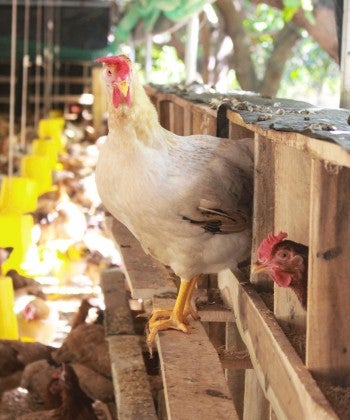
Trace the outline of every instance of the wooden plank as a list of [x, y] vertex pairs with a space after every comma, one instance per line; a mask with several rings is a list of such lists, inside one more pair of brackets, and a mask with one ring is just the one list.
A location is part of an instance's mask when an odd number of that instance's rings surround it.
[[109, 346], [111, 358], [113, 381], [115, 388], [117, 411], [117, 416], [119, 420], [156, 420], [157, 418], [143, 359], [140, 348], [140, 340], [139, 336], [125, 335], [113, 336], [108, 337]]
[[[190, 334], [172, 330], [159, 332], [156, 340], [161, 366], [168, 417], [168, 420], [207, 419], [238, 419], [229, 390], [226, 383], [218, 354], [211, 343], [200, 321], [190, 320]], [[171, 308], [174, 304], [174, 300], [155, 298], [153, 307]]]
[[122, 334], [134, 334], [134, 328], [125, 288], [125, 276], [119, 268], [111, 268], [103, 271], [101, 277], [101, 287], [104, 295], [104, 299], [106, 308], [105, 313], [105, 324], [106, 336]]
[[158, 97], [157, 106], [159, 118], [159, 121], [163, 128], [170, 130], [171, 128], [171, 116], [170, 118], [171, 112], [171, 101], [165, 98], [167, 97], [165, 96], [161, 97]]
[[[274, 179], [275, 193], [275, 233], [283, 231], [288, 233], [288, 239], [307, 245], [309, 242], [309, 217], [310, 195], [310, 169], [311, 161], [307, 154], [300, 150], [291, 148], [285, 145], [271, 144], [275, 151], [275, 175]], [[306, 313], [293, 291], [289, 288], [284, 288], [280, 287], [275, 284], [274, 291], [274, 312], [281, 325], [285, 328], [292, 329], [293, 331], [305, 334], [306, 328]], [[290, 133], [284, 133], [288, 137]]]
[[[178, 120], [182, 117], [182, 133], [175, 131], [178, 134], [185, 135], [183, 136], [188, 136], [192, 134], [192, 119], [191, 115], [192, 111], [192, 106], [193, 104], [189, 101], [182, 98], [176, 95], [172, 95], [172, 99], [174, 103], [178, 106], [182, 108], [183, 112], [181, 116], [180, 116], [175, 113], [174, 117]], [[177, 124], [180, 122], [176, 122]]]
[[238, 113], [228, 110], [227, 115], [228, 119], [233, 122], [247, 128], [255, 133], [268, 138], [271, 142], [285, 145], [305, 152], [312, 158], [316, 158], [334, 164], [350, 167], [350, 154], [346, 152], [343, 148], [336, 144], [309, 137], [298, 133], [288, 133], [274, 130], [265, 130], [257, 125], [244, 123], [243, 119]]
[[350, 169], [336, 166], [332, 167], [321, 161], [312, 161], [311, 195], [310, 252], [308, 305], [307, 352], [306, 362], [308, 367], [317, 378], [325, 379], [334, 384], [349, 386], [350, 366], [350, 313], [349, 309], [350, 295], [350, 284], [349, 280], [350, 266]]
[[[267, 234], [274, 231], [275, 213], [275, 187], [272, 181], [275, 177], [275, 153], [274, 146], [267, 138], [260, 135], [255, 135], [254, 146], [254, 175], [253, 220], [252, 255], [252, 263], [256, 261], [257, 257], [257, 250], [262, 240], [266, 238]], [[244, 402], [243, 417], [250, 420], [255, 419], [263, 420], [267, 419], [266, 413], [269, 413], [269, 404], [260, 385], [258, 385], [258, 380], [256, 374], [252, 369], [245, 372], [244, 395]], [[259, 274], [251, 278], [251, 282], [258, 286], [262, 289], [271, 290], [273, 286], [272, 282], [268, 276], [264, 274]]]
[[232, 310], [227, 308], [220, 304], [216, 303], [211, 304], [210, 302], [206, 304], [201, 304], [198, 309], [198, 313], [202, 322], [219, 322], [230, 323], [235, 321], [234, 316]]
[[270, 405], [263, 392], [256, 373], [253, 368], [246, 371], [245, 382], [245, 388], [244, 397], [245, 401], [249, 401], [248, 405], [245, 402], [244, 407], [243, 420], [270, 420]]
[[[253, 220], [252, 256], [252, 263], [256, 261], [257, 257], [257, 249], [261, 242], [270, 232], [274, 232], [275, 196], [275, 189], [272, 181], [275, 177], [275, 164], [274, 147], [268, 139], [262, 136], [256, 135], [254, 142], [254, 175]], [[252, 277], [251, 281], [254, 283], [266, 284], [271, 286], [272, 282], [262, 275]]]
[[192, 134], [206, 134], [216, 136], [217, 125], [216, 116], [216, 112], [208, 107], [200, 104], [193, 104], [191, 110], [192, 108]]
[[[237, 412], [240, 418], [242, 418], [246, 401], [244, 395], [246, 369], [251, 369], [252, 367], [249, 354], [244, 343], [241, 338], [236, 323], [226, 323], [226, 334], [225, 353], [228, 357], [224, 361], [221, 356], [220, 358], [223, 368], [226, 368], [225, 374], [228, 385], [232, 395]], [[228, 356], [232, 353], [232, 349], [234, 350], [233, 354], [241, 363], [239, 367], [237, 366], [233, 371], [232, 366], [234, 363], [234, 358]]]
[[[222, 366], [224, 369], [235, 370], [239, 370], [252, 369], [252, 365], [248, 351], [237, 351], [233, 352], [228, 351], [226, 352], [219, 352], [219, 355]], [[243, 402], [243, 396], [241, 396], [241, 402]]]
[[144, 253], [138, 241], [123, 224], [112, 217], [110, 229], [123, 260], [123, 270], [133, 298], [138, 299], [149, 299], [155, 294], [172, 293], [176, 293], [177, 289], [171, 277], [170, 273], [164, 266], [154, 259]]
[[272, 313], [267, 308], [252, 286], [244, 278], [240, 281], [229, 269], [219, 273], [219, 286], [227, 303], [231, 302], [236, 318], [236, 322], [242, 338], [246, 345], [254, 368], [261, 386], [274, 411], [279, 419], [338, 419], [329, 403], [321, 392], [312, 376], [300, 359], [278, 324]]
[[254, 137], [254, 133], [252, 130], [242, 126], [231, 121], [229, 123], [229, 138], [235, 140], [245, 138], [252, 138]]

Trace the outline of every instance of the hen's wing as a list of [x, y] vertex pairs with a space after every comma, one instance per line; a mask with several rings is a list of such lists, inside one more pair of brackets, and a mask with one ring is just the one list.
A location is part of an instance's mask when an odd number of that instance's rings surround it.
[[182, 159], [182, 176], [188, 180], [184, 185], [184, 198], [180, 203], [179, 211], [183, 219], [195, 225], [201, 226], [205, 231], [215, 234], [228, 234], [242, 231], [250, 226], [251, 220], [253, 185], [253, 139], [245, 139], [233, 141], [205, 136], [192, 136], [190, 140], [192, 147]]
[[248, 226], [248, 215], [240, 210], [232, 210], [229, 214], [221, 210], [217, 209], [213, 209], [202, 207], [197, 207], [201, 214], [201, 218], [198, 220], [194, 220], [186, 216], [183, 216], [183, 220], [187, 220], [191, 223], [202, 227], [204, 230], [214, 234], [228, 234], [238, 232], [245, 230]]

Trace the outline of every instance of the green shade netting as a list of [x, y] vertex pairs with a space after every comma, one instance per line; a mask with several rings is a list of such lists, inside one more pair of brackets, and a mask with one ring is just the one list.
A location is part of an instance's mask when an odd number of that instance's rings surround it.
[[142, 21], [146, 30], [151, 31], [159, 17], [163, 14], [167, 18], [172, 21], [178, 21], [183, 20], [200, 11], [207, 2], [209, 0], [135, 0], [129, 7], [126, 13], [116, 28], [116, 42], [125, 42], [128, 38], [131, 32], [138, 22]]

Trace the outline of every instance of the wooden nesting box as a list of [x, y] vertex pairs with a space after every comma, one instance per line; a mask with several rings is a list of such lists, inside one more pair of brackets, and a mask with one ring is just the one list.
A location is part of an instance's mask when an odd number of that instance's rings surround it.
[[[187, 336], [180, 335], [176, 345], [181, 341], [183, 347], [177, 349], [191, 361], [183, 370], [191, 377], [191, 388], [180, 373], [181, 368], [169, 345], [174, 331], [160, 332], [157, 343], [163, 380], [167, 418], [184, 418], [181, 413], [189, 413], [188, 418], [201, 418], [288, 419], [328, 419], [347, 418], [346, 413], [332, 402], [333, 391], [350, 387], [350, 283], [348, 279], [350, 271], [350, 128], [347, 122], [349, 112], [344, 110], [324, 110], [302, 102], [280, 100], [245, 94], [230, 95], [224, 99], [222, 95], [171, 92], [148, 87], [147, 92], [158, 110], [160, 121], [164, 127], [180, 135], [203, 134], [226, 136], [233, 140], [245, 137], [255, 138], [254, 218], [253, 225], [252, 261], [256, 259], [256, 248], [269, 232], [286, 231], [289, 239], [309, 246], [308, 297], [307, 311], [303, 308], [292, 292], [275, 286], [272, 294], [272, 285], [263, 278], [254, 278], [228, 270], [218, 274], [217, 284], [224, 302], [231, 310], [220, 308], [211, 312], [202, 311], [202, 327], [198, 321], [194, 322], [195, 333]], [[160, 303], [156, 295], [175, 293], [165, 270], [152, 262], [143, 260], [144, 254], [126, 230], [113, 220], [111, 230], [124, 258], [126, 283], [133, 297]], [[250, 359], [246, 357], [237, 363], [229, 362], [227, 357], [221, 357], [221, 369], [217, 367], [217, 359], [206, 333], [216, 347], [220, 341], [228, 348], [233, 348], [237, 351], [248, 351]], [[207, 368], [192, 353], [198, 345], [207, 348], [203, 353], [206, 365], [214, 366], [209, 376], [204, 374]], [[206, 391], [214, 388], [220, 391], [221, 402], [213, 412], [205, 407], [215, 404], [210, 398], [219, 394]], [[141, 280], [148, 275], [161, 279], [145, 289]], [[273, 303], [267, 304], [266, 295], [273, 297]], [[232, 396], [227, 395], [224, 378]]]

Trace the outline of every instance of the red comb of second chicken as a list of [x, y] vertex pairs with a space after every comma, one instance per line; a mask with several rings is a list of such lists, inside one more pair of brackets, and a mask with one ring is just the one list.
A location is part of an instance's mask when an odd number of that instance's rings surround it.
[[258, 248], [257, 252], [258, 256], [258, 259], [260, 262], [265, 261], [271, 258], [272, 249], [276, 244], [280, 242], [288, 236], [288, 234], [284, 232], [280, 232], [279, 234], [275, 235], [271, 233], [270, 233], [266, 239], [262, 241]]

